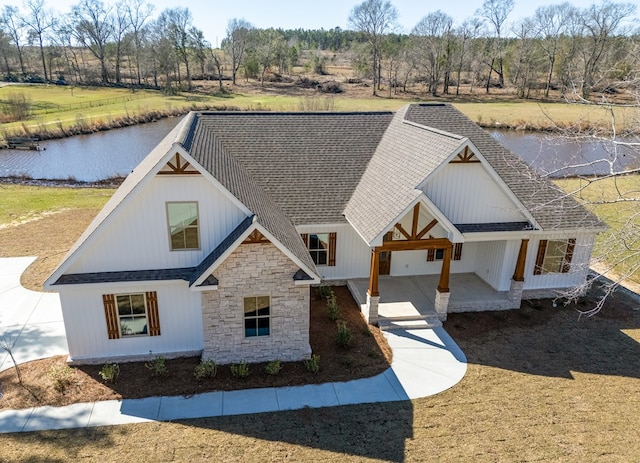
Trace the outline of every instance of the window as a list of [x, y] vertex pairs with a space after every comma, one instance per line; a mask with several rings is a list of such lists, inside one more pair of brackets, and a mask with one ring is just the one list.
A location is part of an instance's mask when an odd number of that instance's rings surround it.
[[158, 311], [157, 296], [156, 292], [148, 292], [144, 293], [118, 294], [117, 295], [109, 294], [103, 295], [103, 302], [107, 327], [107, 332], [109, 339], [117, 339], [123, 337], [146, 335], [153, 336], [160, 335], [160, 328]]
[[196, 202], [169, 202], [167, 205], [167, 216], [168, 220], [171, 250], [186, 250], [199, 249], [198, 210], [198, 206]]
[[256, 297], [244, 297], [244, 317], [245, 337], [268, 336], [270, 333], [270, 296], [258, 296]]
[[330, 233], [301, 234], [301, 236], [310, 253], [312, 259], [317, 266], [335, 266], [336, 242], [336, 232]]
[[540, 240], [534, 271], [534, 275], [553, 273], [569, 273], [571, 266], [571, 262], [575, 246], [575, 239], [567, 240]]
[[[444, 258], [444, 249], [428, 249], [427, 252], [427, 260], [428, 262], [443, 260]], [[453, 246], [453, 251], [452, 260], [461, 260], [462, 250], [463, 243], [455, 243]]]

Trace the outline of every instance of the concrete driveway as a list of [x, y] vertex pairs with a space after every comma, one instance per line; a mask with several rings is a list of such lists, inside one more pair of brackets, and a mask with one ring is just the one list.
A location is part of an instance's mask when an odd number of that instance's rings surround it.
[[[8, 340], [13, 349], [13, 353], [18, 363], [22, 363], [55, 355], [68, 354], [68, 350], [59, 297], [57, 293], [47, 293], [30, 291], [22, 287], [20, 283], [20, 278], [25, 269], [37, 258], [33, 257], [21, 257], [19, 258], [0, 258], [0, 338]], [[0, 372], [14, 366], [5, 350], [0, 350]]]

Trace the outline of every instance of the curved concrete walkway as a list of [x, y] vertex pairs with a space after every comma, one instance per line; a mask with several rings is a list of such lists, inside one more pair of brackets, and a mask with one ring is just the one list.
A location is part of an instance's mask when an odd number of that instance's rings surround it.
[[[345, 382], [289, 387], [213, 392], [186, 397], [180, 396], [169, 396], [75, 404], [63, 407], [46, 406], [0, 412], [0, 433], [101, 426], [154, 421], [160, 421], [292, 410], [307, 407], [314, 408], [365, 403], [409, 400], [433, 395], [452, 387], [462, 379], [467, 369], [465, 356], [443, 328], [413, 330], [397, 330], [385, 333], [394, 357], [391, 367], [377, 376]], [[34, 258], [0, 259], [0, 337], [7, 329], [17, 335], [14, 349], [20, 362], [66, 353], [66, 341], [64, 352], [60, 352], [62, 344], [48, 342], [60, 337], [60, 326], [64, 337], [59, 300], [56, 294], [35, 293], [22, 288], [19, 283], [20, 275]], [[4, 369], [9, 367], [10, 360], [4, 359]]]

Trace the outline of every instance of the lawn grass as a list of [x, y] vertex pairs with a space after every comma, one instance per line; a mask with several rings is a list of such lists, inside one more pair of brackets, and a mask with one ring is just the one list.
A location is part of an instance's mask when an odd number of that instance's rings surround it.
[[629, 279], [640, 285], [640, 275], [632, 271], [640, 266], [640, 257], [636, 249], [640, 231], [640, 224], [638, 220], [638, 202], [640, 198], [640, 175], [622, 176], [598, 179], [568, 179], [556, 180], [557, 184], [565, 191], [571, 193], [610, 227], [608, 231], [600, 234], [597, 238], [593, 254], [596, 259], [601, 260], [606, 267], [612, 267], [614, 272], [619, 275], [629, 275]]
[[[234, 93], [181, 93], [177, 95], [166, 95], [159, 91], [106, 88], [89, 88], [69, 86], [41, 85], [15, 85], [0, 87], [0, 101], [6, 99], [10, 93], [23, 93], [33, 104], [34, 113], [29, 120], [2, 124], [4, 134], [22, 133], [25, 128], [32, 132], [55, 132], [79, 126], [98, 127], [117, 125], [115, 121], [137, 117], [151, 113], [174, 112], [185, 112], [192, 109], [217, 108], [233, 108], [253, 110], [288, 111], [300, 111], [301, 101], [307, 99], [331, 100], [331, 109], [338, 111], [363, 111], [396, 110], [410, 102], [420, 101], [417, 95], [396, 95], [392, 98], [364, 96], [362, 89], [349, 89], [342, 95], [323, 95], [311, 90], [304, 92], [294, 87], [285, 88], [244, 84], [232, 89]], [[561, 103], [544, 103], [516, 100], [507, 95], [484, 102], [470, 102], [463, 99], [444, 98], [440, 101], [450, 101], [465, 114], [480, 125], [494, 127], [540, 129], [575, 126], [585, 129], [596, 126], [610, 128], [610, 115], [602, 106]], [[637, 122], [640, 110], [636, 108], [615, 108], [618, 130]], [[428, 95], [423, 100], [432, 100]]]
[[0, 184], [0, 195], [2, 199], [0, 203], [0, 226], [30, 221], [38, 218], [43, 214], [51, 214], [66, 209], [100, 209], [113, 193], [114, 189], [90, 188], [67, 188]]
[[3, 461], [177, 461], [241, 461], [245, 462], [288, 461], [358, 462], [363, 461], [419, 462], [426, 461], [479, 462], [636, 462], [640, 449], [640, 312], [627, 307], [627, 300], [615, 300], [595, 319], [578, 321], [573, 308], [552, 308], [550, 301], [523, 306], [519, 311], [496, 313], [450, 314], [445, 327], [465, 353], [469, 362], [467, 374], [462, 381], [451, 389], [435, 396], [409, 401], [191, 420], [168, 423], [149, 423], [97, 428], [0, 435]]

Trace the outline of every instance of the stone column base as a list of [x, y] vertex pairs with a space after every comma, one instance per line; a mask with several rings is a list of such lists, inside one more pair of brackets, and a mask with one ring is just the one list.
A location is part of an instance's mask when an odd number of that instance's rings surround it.
[[377, 324], [378, 320], [379, 296], [371, 296], [367, 293], [366, 311], [364, 314], [365, 318], [369, 324]]
[[438, 317], [442, 321], [446, 320], [447, 316], [448, 305], [450, 297], [450, 292], [441, 292], [438, 290], [436, 290], [435, 303], [435, 310]]
[[513, 304], [513, 308], [519, 308], [521, 303], [523, 291], [524, 283], [523, 281], [516, 281], [512, 279], [510, 285], [509, 295], [509, 299]]

